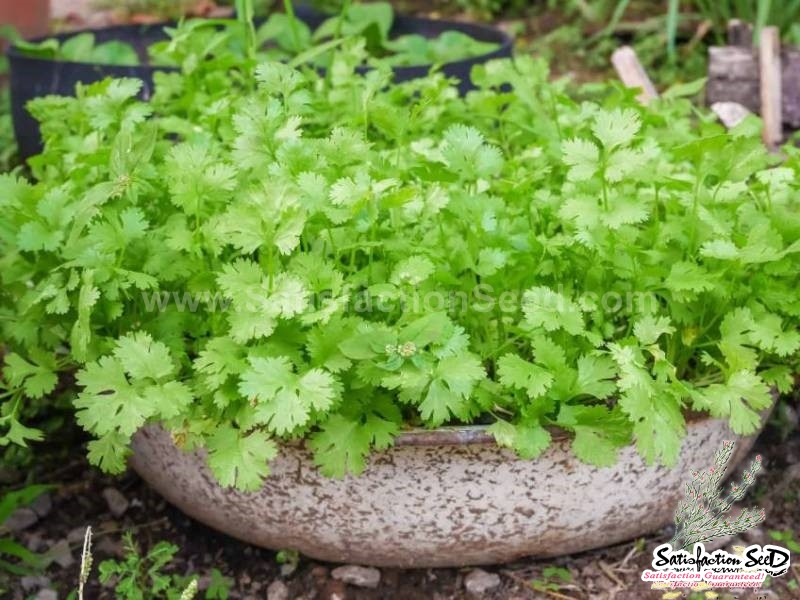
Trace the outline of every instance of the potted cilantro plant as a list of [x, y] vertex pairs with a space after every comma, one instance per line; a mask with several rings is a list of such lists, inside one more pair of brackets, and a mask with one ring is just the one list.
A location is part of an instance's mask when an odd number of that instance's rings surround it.
[[137, 98], [143, 83], [133, 79], [108, 80], [79, 88], [76, 97], [45, 97], [30, 102], [47, 145], [29, 164], [35, 183], [13, 175], [0, 175], [0, 330], [5, 346], [2, 401], [3, 443], [24, 443], [41, 435], [29, 424], [63, 373], [74, 374], [76, 419], [92, 436], [88, 458], [103, 469], [119, 473], [129, 463], [172, 503], [218, 529], [265, 546], [292, 548], [326, 560], [410, 566], [482, 563], [572, 552], [633, 537], [671, 521], [687, 468], [708, 464], [723, 439], [738, 437], [741, 457], [773, 402], [772, 390], [790, 387], [800, 345], [797, 281], [800, 263], [796, 151], [780, 165], [761, 146], [758, 123], [746, 120], [730, 133], [673, 93], [647, 107], [613, 85], [571, 89], [565, 81], [550, 82], [546, 66], [530, 57], [489, 62], [472, 70], [476, 90], [462, 97], [443, 74], [393, 84], [388, 66], [359, 74], [368, 53], [361, 38], [340, 42], [324, 75], [308, 64], [297, 68], [247, 52], [243, 61], [207, 60], [205, 40], [181, 35], [165, 49], [184, 69], [157, 78], [149, 103]]
[[[41, 138], [36, 122], [24, 107], [31, 99], [49, 94], [72, 95], [77, 83], [88, 84], [110, 77], [135, 77], [143, 82], [139, 97], [146, 100], [152, 93], [155, 75], [179, 71], [181, 58], [164, 51], [178, 33], [207, 41], [204, 59], [228, 61], [243, 60], [245, 30], [250, 27], [247, 13], [241, 13], [239, 19], [192, 19], [176, 30], [173, 25], [119, 25], [79, 32], [72, 32], [16, 44], [9, 51], [12, 110], [15, 133], [22, 158], [32, 156], [41, 149]], [[489, 26], [395, 15], [389, 3], [357, 4], [332, 17], [305, 7], [295, 9], [287, 2], [288, 13], [275, 13], [265, 20], [257, 21], [252, 33], [258, 44], [257, 51], [262, 59], [311, 61], [322, 70], [330, 60], [330, 52], [343, 38], [356, 36], [363, 39], [370, 53], [357, 70], [364, 73], [378, 64], [392, 67], [396, 82], [426, 76], [433, 67], [440, 67], [444, 73], [459, 80], [459, 88], [462, 93], [470, 89], [469, 73], [472, 66], [496, 58], [511, 56], [512, 39], [503, 32]]]

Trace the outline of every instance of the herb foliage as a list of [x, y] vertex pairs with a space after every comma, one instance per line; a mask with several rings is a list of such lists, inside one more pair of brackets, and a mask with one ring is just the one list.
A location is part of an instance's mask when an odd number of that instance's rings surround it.
[[[760, 145], [757, 122], [749, 120], [730, 133], [674, 94], [651, 107], [638, 106], [631, 91], [596, 85], [570, 93], [566, 81], [549, 82], [546, 65], [529, 57], [487, 63], [472, 72], [478, 90], [462, 98], [442, 75], [395, 85], [387, 68], [356, 75], [367, 54], [365, 40], [346, 40], [334, 54], [328, 73], [215, 52], [187, 21], [163, 50], [184, 67], [180, 73], [159, 73], [150, 103], [137, 101], [140, 81], [121, 79], [80, 87], [76, 98], [47, 97], [30, 103], [47, 143], [44, 153], [30, 160], [35, 184], [13, 175], [0, 176], [0, 331], [8, 351], [3, 369], [3, 443], [24, 443], [38, 437], [23, 417], [44, 404], [60, 373], [78, 371], [77, 419], [95, 438], [88, 447], [91, 461], [110, 471], [122, 471], [133, 432], [148, 422], [161, 422], [184, 449], [203, 447], [221, 484], [256, 490], [282, 440], [306, 438], [324, 474], [360, 473], [371, 449], [387, 448], [404, 428], [483, 422], [502, 445], [532, 459], [549, 447], [553, 427], [570, 431], [576, 456], [595, 465], [613, 464], [620, 448], [634, 441], [647, 461], [675, 461], [690, 410], [728, 419], [735, 433], [752, 433], [772, 400], [769, 387], [789, 388], [800, 345], [798, 163], [796, 151], [778, 167]], [[191, 307], [177, 300], [202, 298]]]
[[[313, 30], [302, 20], [292, 15], [274, 12], [254, 30], [260, 60], [275, 60], [288, 61], [306, 53], [313, 53], [313, 63], [322, 68], [329, 66], [332, 51], [343, 38], [365, 39], [369, 53], [364, 58], [364, 64], [379, 62], [394, 66], [439, 65], [490, 53], [498, 49], [498, 44], [477, 40], [459, 31], [446, 31], [435, 37], [411, 34], [389, 37], [395, 16], [390, 4], [383, 2], [353, 5], [345, 12], [328, 18]], [[174, 44], [187, 35], [193, 38], [191, 43], [199, 48], [206, 44], [205, 53], [231, 55], [246, 59], [243, 28], [250, 26], [234, 19], [190, 19], [182, 26], [164, 28], [172, 36], [169, 40], [151, 44], [146, 63], [156, 66], [181, 67], [174, 53]], [[52, 60], [122, 66], [137, 66], [141, 61], [133, 45], [120, 39], [97, 43], [94, 33], [84, 32], [70, 37], [62, 42], [55, 37], [38, 42], [16, 41], [15, 47], [26, 55]]]

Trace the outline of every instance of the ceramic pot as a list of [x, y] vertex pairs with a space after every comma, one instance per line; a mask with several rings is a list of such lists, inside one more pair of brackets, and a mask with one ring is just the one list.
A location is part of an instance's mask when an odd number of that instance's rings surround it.
[[552, 446], [536, 460], [523, 460], [510, 451], [498, 447], [482, 427], [409, 432], [400, 435], [391, 449], [373, 455], [364, 474], [339, 480], [324, 477], [315, 469], [310, 452], [301, 445], [284, 445], [261, 489], [251, 494], [220, 487], [206, 465], [202, 453], [187, 453], [174, 446], [169, 433], [154, 425], [143, 429], [135, 436], [132, 467], [165, 498], [187, 514], [216, 529], [253, 544], [273, 549], [295, 549], [316, 560], [393, 567], [440, 567], [501, 563], [524, 557], [548, 557], [579, 552], [636, 538], [670, 523], [692, 469], [707, 468], [724, 440], [738, 440], [732, 463], [739, 462], [750, 449], [755, 436], [738, 438], [723, 420], [705, 419], [689, 422], [676, 467], [646, 465], [633, 446], [622, 449], [616, 465], [602, 469], [582, 463], [570, 451], [567, 437], [556, 437]]

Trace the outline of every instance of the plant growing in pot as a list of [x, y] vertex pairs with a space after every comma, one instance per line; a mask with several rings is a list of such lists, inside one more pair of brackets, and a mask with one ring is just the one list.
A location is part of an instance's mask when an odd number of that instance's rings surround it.
[[158, 76], [148, 104], [136, 99], [142, 83], [123, 78], [80, 87], [76, 98], [48, 97], [30, 103], [47, 143], [44, 152], [29, 161], [36, 184], [9, 175], [1, 178], [0, 325], [8, 351], [4, 366], [6, 443], [36, 437], [22, 417], [42, 403], [61, 372], [76, 372], [77, 421], [93, 435], [88, 457], [105, 470], [122, 471], [128, 461], [171, 502], [216, 528], [266, 546], [295, 548], [318, 558], [410, 566], [481, 563], [575, 551], [632, 537], [671, 520], [687, 468], [707, 464], [724, 438], [754, 435], [773, 400], [769, 388], [788, 389], [800, 344], [797, 288], [800, 245], [795, 152], [778, 168], [759, 143], [757, 123], [747, 120], [730, 133], [682, 99], [672, 96], [644, 108], [625, 90], [603, 85], [569, 90], [566, 81], [548, 82], [547, 66], [530, 58], [494, 61], [473, 70], [474, 91], [463, 97], [443, 75], [393, 84], [388, 67], [357, 73], [367, 54], [363, 39], [342, 43], [325, 74], [272, 61], [206, 59], [204, 40], [180, 35], [168, 49], [186, 68]]
[[341, 13], [332, 17], [305, 7], [295, 10], [292, 3], [286, 0], [286, 13], [276, 13], [258, 22], [251, 32], [252, 4], [241, 2], [238, 19], [191, 19], [176, 29], [172, 24], [148, 25], [122, 25], [65, 34], [16, 44], [10, 50], [10, 85], [15, 133], [22, 157], [26, 158], [41, 151], [41, 138], [36, 122], [24, 108], [31, 99], [49, 94], [73, 95], [76, 83], [88, 84], [110, 77], [132, 77], [143, 80], [140, 97], [147, 100], [152, 93], [155, 73], [176, 72], [181, 68], [180, 57], [163, 50], [180, 35], [206, 39], [207, 44], [202, 59], [245, 60], [243, 41], [250, 31], [258, 43], [253, 50], [263, 58], [312, 62], [322, 70], [329, 64], [331, 50], [349, 36], [364, 39], [370, 52], [358, 69], [363, 73], [379, 63], [392, 66], [397, 81], [426, 76], [434, 64], [449, 76], [459, 78], [461, 91], [469, 89], [469, 71], [473, 66], [494, 58], [510, 57], [513, 43], [508, 35], [492, 27], [395, 15], [388, 2], [349, 6], [347, 2]]

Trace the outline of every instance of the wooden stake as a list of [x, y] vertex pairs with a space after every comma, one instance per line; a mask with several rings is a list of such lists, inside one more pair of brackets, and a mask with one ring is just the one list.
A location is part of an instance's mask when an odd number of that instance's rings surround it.
[[611, 61], [619, 77], [626, 86], [632, 88], [640, 88], [641, 92], [638, 96], [639, 102], [646, 104], [655, 99], [659, 96], [656, 89], [638, 58], [633, 48], [626, 46], [622, 46], [612, 53]]
[[768, 149], [775, 150], [782, 140], [782, 75], [780, 49], [780, 33], [777, 27], [772, 26], [763, 28], [760, 34], [759, 56], [760, 84], [761, 114], [763, 122], [763, 140]]
[[748, 24], [738, 19], [733, 19], [728, 22], [727, 31], [728, 44], [731, 46], [746, 47], [752, 47], [753, 35], [752, 27]]

